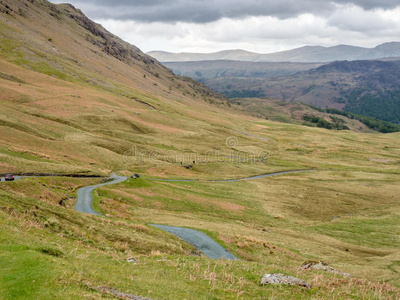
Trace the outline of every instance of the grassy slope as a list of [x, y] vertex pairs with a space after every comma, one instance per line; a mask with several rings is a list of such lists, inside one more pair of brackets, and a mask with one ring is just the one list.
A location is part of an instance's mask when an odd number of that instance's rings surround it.
[[[46, 15], [46, 11], [37, 0], [39, 7], [27, 3], [29, 10], [24, 9], [26, 16], [8, 17], [8, 23], [1, 23], [2, 39], [2, 51], [1, 68], [4, 75], [0, 81], [0, 87], [3, 93], [1, 121], [2, 127], [2, 152], [7, 156], [3, 159], [9, 161], [9, 156], [14, 156], [18, 167], [13, 169], [13, 164], [7, 163], [12, 171], [26, 171], [22, 159], [29, 154], [47, 160], [46, 170], [70, 171], [91, 170], [97, 172], [120, 168], [123, 161], [121, 155], [135, 143], [147, 145], [156, 143], [167, 134], [172, 134], [171, 143], [178, 134], [184, 138], [182, 128], [186, 128], [187, 136], [204, 128], [203, 133], [207, 135], [207, 129], [213, 127], [209, 124], [218, 119], [221, 110], [212, 107], [204, 100], [218, 102], [222, 101], [202, 92], [203, 87], [181, 80], [159, 64], [140, 61], [133, 59], [129, 65], [103, 53], [99, 48], [85, 39], [92, 34], [73, 22], [67, 13], [60, 13], [57, 18]], [[44, 165], [40, 164], [36, 167], [30, 162], [26, 169], [43, 169]], [[227, 115], [224, 120], [218, 121], [218, 125], [232, 124]], [[147, 107], [143, 102], [153, 105], [157, 110]], [[72, 166], [71, 161], [75, 160], [81, 166]], [[51, 42], [47, 40], [49, 36], [53, 37]]]
[[[399, 283], [399, 206], [397, 196], [399, 192], [399, 134], [380, 134], [328, 131], [259, 119], [234, 111], [223, 105], [212, 105], [207, 102], [222, 102], [201, 92], [193, 84], [173, 76], [165, 69], [139, 62], [130, 66], [104, 53], [86, 40], [87, 32], [62, 13], [50, 19], [47, 9], [27, 3], [24, 16], [1, 14], [8, 22], [1, 22], [2, 35], [0, 69], [1, 109], [0, 162], [3, 172], [54, 172], [107, 173], [112, 170], [127, 174], [137, 171], [144, 175], [140, 179], [101, 188], [94, 194], [95, 206], [108, 215], [107, 219], [79, 214], [73, 210], [75, 191], [79, 186], [95, 183], [94, 179], [28, 178], [16, 182], [0, 184], [0, 265], [3, 271], [0, 282], [1, 297], [5, 299], [98, 298], [105, 296], [106, 287], [155, 299], [216, 298], [342, 298], [395, 298]], [[170, 235], [145, 224], [160, 223], [204, 230], [242, 260], [237, 262], [214, 261], [191, 255], [193, 248]], [[236, 183], [178, 183], [153, 181], [152, 177], [231, 178], [283, 170], [317, 168], [315, 172], [294, 174]], [[315, 289], [308, 291], [293, 287], [260, 287], [258, 283], [262, 274], [276, 271], [300, 277], [313, 283]], [[311, 258], [327, 260], [335, 267], [354, 276], [351, 280], [315, 271], [307, 272], [297, 270], [302, 261]], [[257, 155], [263, 152], [268, 154], [266, 161], [240, 162], [227, 156]], [[188, 152], [197, 153], [195, 166], [188, 170], [180, 167], [180, 161], [190, 164]], [[132, 255], [139, 260], [135, 266], [124, 260]], [[154, 110], [132, 98], [143, 100], [158, 109]], [[140, 156], [133, 157], [130, 151], [134, 145]], [[25, 5], [25, 1], [15, 1], [13, 5]], [[58, 205], [63, 198], [67, 206]]]

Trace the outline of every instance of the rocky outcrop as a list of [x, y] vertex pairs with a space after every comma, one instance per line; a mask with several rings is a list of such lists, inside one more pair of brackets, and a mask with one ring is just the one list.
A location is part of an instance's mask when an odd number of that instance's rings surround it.
[[309, 289], [312, 287], [311, 284], [300, 279], [290, 276], [282, 274], [276, 273], [278, 274], [266, 274], [262, 277], [260, 285], [275, 284], [280, 284], [295, 285], [301, 287], [303, 287]]
[[351, 277], [351, 275], [347, 273], [342, 272], [335, 269], [330, 266], [325, 262], [321, 261], [307, 261], [303, 263], [300, 268], [306, 270], [318, 270], [341, 275], [345, 277]]
[[82, 27], [90, 33], [86, 37], [87, 40], [107, 54], [112, 56], [121, 61], [128, 64], [135, 64], [140, 61], [147, 65], [157, 65], [157, 67], [162, 68], [172, 75], [173, 75], [171, 71], [160, 64], [153, 58], [145, 54], [138, 48], [130, 44], [125, 42], [116, 36], [104, 29], [101, 25], [94, 22], [88, 18], [86, 16], [81, 10], [77, 9], [71, 5], [65, 6], [64, 4], [64, 9], [71, 19], [73, 19]]

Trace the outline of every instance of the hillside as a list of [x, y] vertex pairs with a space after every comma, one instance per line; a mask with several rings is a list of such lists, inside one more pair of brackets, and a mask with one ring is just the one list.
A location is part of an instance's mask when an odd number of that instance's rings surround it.
[[[86, 18], [82, 12], [68, 4], [54, 5], [44, 0], [1, 0], [0, 9], [0, 173], [41, 175], [0, 183], [0, 299], [115, 299], [140, 297], [150, 299], [330, 299], [334, 298], [395, 299], [400, 296], [398, 221], [400, 214], [399, 133], [381, 134], [319, 128], [279, 122], [252, 115], [195, 81], [177, 76], [158, 62]], [[233, 261], [208, 259], [186, 242], [149, 224], [169, 225], [195, 229], [205, 233], [240, 260]], [[107, 177], [113, 173], [128, 176], [138, 172], [139, 178], [130, 178], [117, 184], [101, 186], [92, 192], [92, 208], [102, 216], [81, 213], [75, 210], [78, 188], [106, 182], [106, 178], [78, 177], [84, 175], [99, 175]], [[268, 273], [282, 273], [307, 281], [312, 287], [260, 285], [261, 276]], [[332, 273], [321, 270], [305, 270], [298, 267], [309, 260], [326, 262], [340, 272]], [[211, 180], [240, 178], [290, 170], [313, 170], [235, 182]], [[199, 181], [164, 181], [156, 179], [193, 179]]]
[[265, 78], [243, 78], [227, 77], [201, 80], [214, 91], [225, 94], [228, 98], [243, 97], [267, 97], [275, 99], [300, 102], [323, 108], [336, 108], [362, 115], [366, 115], [397, 124], [400, 123], [400, 92], [399, 88], [400, 80], [400, 61], [338, 61], [313, 69], [286, 76]]
[[[207, 107], [209, 102], [224, 103], [224, 99], [194, 81], [176, 76], [158, 62], [144, 54], [137, 48], [122, 41], [88, 19], [78, 10], [69, 5], [53, 5], [46, 1], [13, 1], [8, 2], [3, 1], [1, 5], [3, 12], [1, 26], [1, 72], [2, 110], [1, 115], [2, 133], [0, 138], [3, 153], [8, 154], [1, 159], [6, 165], [10, 165], [9, 154], [21, 162], [26, 151], [42, 162], [41, 154], [46, 147], [50, 153], [44, 161], [49, 171], [81, 170], [97, 172], [102, 169], [111, 169], [116, 167], [122, 159], [123, 153], [129, 149], [133, 143], [142, 142], [140, 137], [144, 132], [162, 136], [167, 132], [179, 132], [184, 120], [179, 120], [182, 108], [190, 104], [190, 109]], [[23, 169], [18, 171], [35, 171], [43, 168], [42, 164], [31, 163], [27, 165], [20, 163]], [[213, 118], [211, 112], [209, 116], [195, 115], [192, 124]], [[172, 115], [165, 116], [166, 108]]]
[[[350, 130], [356, 132], [364, 132], [371, 133], [375, 131], [362, 122], [353, 117], [337, 114], [339, 113], [329, 113], [317, 108], [305, 104], [281, 100], [277, 100], [262, 98], [236, 98], [230, 99], [230, 103], [235, 104], [237, 109], [242, 109], [246, 112], [250, 112], [255, 116], [273, 121], [306, 126], [311, 126], [325, 128], [333, 130]], [[308, 117], [313, 117], [317, 121], [321, 121], [320, 123], [307, 121]]]
[[387, 58], [400, 57], [400, 42], [392, 42], [379, 45], [374, 48], [367, 48], [345, 45], [341, 45], [329, 47], [315, 46], [306, 46], [290, 50], [266, 54], [255, 53], [242, 50], [228, 50], [212, 53], [173, 53], [162, 51], [153, 51], [147, 53], [161, 62], [172, 62], [222, 60], [250, 61], [255, 62], [300, 62], [304, 63], [319, 62], [330, 62], [338, 60], [369, 60]]

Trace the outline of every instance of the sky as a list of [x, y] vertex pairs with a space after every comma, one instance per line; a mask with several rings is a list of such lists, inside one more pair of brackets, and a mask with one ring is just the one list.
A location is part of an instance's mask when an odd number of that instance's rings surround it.
[[[260, 53], [269, 53], [291, 49], [307, 45], [332, 46], [344, 44], [371, 48], [386, 42], [400, 41], [400, 0], [225, 0], [67, 0], [71, 4], [80, 9], [91, 19], [100, 24], [111, 32], [146, 52], [154, 50], [173, 52], [195, 52], [206, 53], [232, 49], [240, 49]], [[65, 0], [50, 0], [54, 3], [65, 3]]]

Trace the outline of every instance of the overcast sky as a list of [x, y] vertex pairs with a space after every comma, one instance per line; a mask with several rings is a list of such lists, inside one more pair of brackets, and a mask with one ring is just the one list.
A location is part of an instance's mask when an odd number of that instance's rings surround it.
[[[88, 17], [104, 26], [108, 30], [145, 51], [158, 50], [174, 52], [213, 52], [230, 49], [241, 49], [261, 53], [269, 53], [309, 45], [333, 46], [339, 44], [346, 44], [367, 47], [372, 47], [385, 42], [400, 41], [400, 0], [231, 0], [66, 0], [77, 8], [81, 9]], [[60, 0], [51, 0], [54, 4], [67, 2]]]

